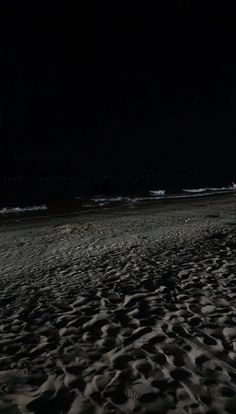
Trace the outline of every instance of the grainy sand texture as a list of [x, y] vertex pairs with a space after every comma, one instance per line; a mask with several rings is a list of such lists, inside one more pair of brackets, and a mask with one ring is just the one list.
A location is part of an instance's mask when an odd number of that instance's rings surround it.
[[28, 413], [47, 414], [159, 413], [177, 414], [220, 413], [236, 413], [236, 286], [235, 263], [235, 196], [225, 196], [185, 202], [165, 203], [149, 207], [57, 219], [34, 220], [0, 227], [0, 409], [0, 413], [9, 414]]

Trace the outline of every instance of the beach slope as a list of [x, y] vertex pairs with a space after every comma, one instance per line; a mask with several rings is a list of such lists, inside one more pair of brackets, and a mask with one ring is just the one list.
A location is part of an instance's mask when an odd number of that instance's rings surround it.
[[236, 286], [235, 263], [235, 196], [227, 196], [158, 205], [143, 208], [57, 219], [47, 219], [4, 226], [0, 230], [0, 412], [7, 414], [26, 413], [49, 414], [112, 413], [233, 413], [236, 409]]

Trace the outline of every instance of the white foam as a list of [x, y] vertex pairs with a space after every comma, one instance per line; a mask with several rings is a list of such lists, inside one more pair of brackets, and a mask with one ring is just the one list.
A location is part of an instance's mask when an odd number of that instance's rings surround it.
[[47, 210], [47, 206], [45, 205], [39, 205], [41, 206], [24, 207], [25, 208], [16, 207], [8, 208], [10, 207], [5, 207], [0, 210], [0, 214], [8, 214], [21, 213], [34, 211], [43, 210]]
[[110, 196], [102, 195], [94, 197], [90, 200], [95, 204], [83, 204], [82, 207], [107, 207], [113, 203], [123, 203], [123, 205], [127, 205], [132, 206], [144, 203], [151, 202], [157, 202], [166, 200], [171, 199], [188, 198], [192, 198], [205, 196], [236, 191], [236, 184], [232, 183], [232, 186], [218, 187], [195, 188], [183, 189], [180, 193], [176, 194], [166, 194], [166, 190], [150, 190], [149, 195], [143, 196], [120, 196], [116, 195], [114, 196]]
[[149, 191], [150, 194], [156, 196], [164, 196], [166, 192], [166, 190], [152, 190], [154, 191]]
[[93, 198], [92, 200], [98, 203], [116, 202], [127, 201], [131, 201], [133, 200], [129, 197], [116, 196], [112, 197], [101, 197]]
[[236, 186], [233, 182], [232, 186], [222, 187], [208, 187], [204, 188], [190, 189], [183, 189], [182, 191], [186, 193], [198, 193], [215, 192], [219, 192], [232, 191], [236, 190]]
[[182, 191], [186, 193], [201, 193], [207, 191], [207, 189], [205, 188], [201, 188], [197, 189], [183, 189]]

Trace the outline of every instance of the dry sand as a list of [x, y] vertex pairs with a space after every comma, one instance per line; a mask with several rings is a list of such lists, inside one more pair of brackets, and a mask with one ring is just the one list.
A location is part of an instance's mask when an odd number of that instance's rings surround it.
[[60, 219], [46, 219], [0, 228], [0, 258], [1, 262], [0, 297], [0, 413], [8, 414], [25, 413], [49, 414], [110, 413], [236, 413], [236, 287], [235, 264], [235, 197], [229, 196], [143, 208]]

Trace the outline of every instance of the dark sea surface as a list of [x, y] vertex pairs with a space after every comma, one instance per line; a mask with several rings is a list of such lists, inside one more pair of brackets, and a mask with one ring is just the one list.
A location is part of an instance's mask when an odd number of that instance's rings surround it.
[[115, 208], [134, 208], [140, 205], [146, 205], [152, 203], [158, 203], [171, 200], [174, 201], [179, 199], [201, 197], [217, 194], [235, 193], [236, 187], [232, 182], [234, 177], [229, 177], [222, 179], [211, 177], [202, 177], [198, 174], [177, 174], [172, 177], [163, 175], [149, 175], [134, 177], [130, 176], [116, 177], [108, 176], [83, 178], [67, 176], [33, 177], [8, 177], [0, 179], [0, 220], [6, 220], [35, 216], [53, 216], [73, 213]]

